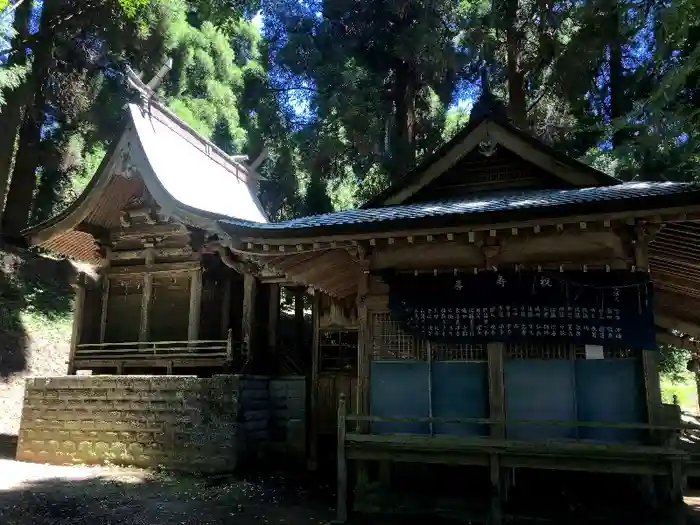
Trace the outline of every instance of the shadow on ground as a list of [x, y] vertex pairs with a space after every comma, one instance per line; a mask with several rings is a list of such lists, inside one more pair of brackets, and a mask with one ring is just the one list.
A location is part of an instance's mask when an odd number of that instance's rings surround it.
[[[97, 475], [97, 469], [80, 469], [96, 471], [92, 479], [67, 479], [63, 477], [29, 480], [0, 492], [0, 523], [8, 525], [50, 525], [65, 524], [80, 525], [109, 524], [132, 525], [159, 525], [163, 524], [200, 525], [234, 523], [238, 525], [269, 524], [302, 525], [327, 522], [332, 516], [327, 500], [318, 497], [304, 486], [281, 477], [261, 479], [253, 478], [214, 480], [182, 476], [146, 475], [142, 472], [129, 473], [124, 471]], [[25, 468], [22, 463], [12, 462], [20, 468]], [[33, 470], [27, 477], [37, 477]]]
[[73, 296], [70, 284], [75, 272], [74, 267], [67, 261], [58, 261], [42, 257], [32, 252], [0, 246], [0, 379], [5, 379], [14, 374], [26, 371], [28, 364], [28, 349], [31, 342], [29, 332], [23, 323], [21, 313], [25, 312], [29, 315], [38, 314], [49, 321], [64, 316], [70, 311]]

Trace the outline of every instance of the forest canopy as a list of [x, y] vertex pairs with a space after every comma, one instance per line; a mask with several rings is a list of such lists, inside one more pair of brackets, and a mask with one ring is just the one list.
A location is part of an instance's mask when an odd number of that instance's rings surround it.
[[181, 118], [228, 153], [256, 158], [263, 150], [261, 200], [272, 218], [282, 218], [355, 206], [371, 197], [455, 134], [469, 121], [469, 111], [480, 91], [485, 71], [491, 89], [507, 106], [510, 120], [555, 148], [623, 180], [694, 180], [697, 175], [700, 63], [700, 5], [690, 0], [675, 2], [496, 0], [309, 0], [113, 0], [57, 1], [0, 0], [0, 196], [3, 232], [10, 236], [58, 211], [72, 201], [93, 174], [124, 117], [123, 106], [132, 97], [123, 76], [127, 64], [147, 81], [169, 60], [174, 64], [158, 88], [158, 96]]

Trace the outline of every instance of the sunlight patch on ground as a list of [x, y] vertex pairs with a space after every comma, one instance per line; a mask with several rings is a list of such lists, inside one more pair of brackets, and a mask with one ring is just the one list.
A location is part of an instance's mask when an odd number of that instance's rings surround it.
[[105, 479], [115, 481], [123, 484], [130, 483], [143, 483], [145, 473], [141, 471], [133, 471], [126, 469], [84, 466], [59, 466], [0, 459], [0, 491], [15, 490], [39, 481], [52, 480], [80, 481], [91, 479]]

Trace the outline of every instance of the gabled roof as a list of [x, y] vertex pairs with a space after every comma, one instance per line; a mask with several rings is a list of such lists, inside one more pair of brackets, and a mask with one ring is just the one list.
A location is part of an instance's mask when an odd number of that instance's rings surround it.
[[457, 135], [420, 163], [416, 167], [378, 195], [364, 204], [361, 208], [372, 208], [384, 205], [400, 204], [419, 190], [446, 172], [468, 153], [478, 148], [480, 143], [487, 140], [498, 144], [545, 171], [561, 179], [572, 187], [596, 186], [619, 184], [619, 180], [559, 152], [511, 124], [503, 115], [494, 111], [475, 116]]
[[127, 108], [127, 122], [120, 136], [113, 143], [99, 168], [78, 199], [57, 216], [24, 231], [23, 235], [29, 245], [39, 246], [75, 259], [95, 262], [99, 260], [92, 231], [118, 226], [120, 210], [145, 188], [165, 214], [190, 226], [213, 232], [219, 219], [235, 219], [265, 223], [267, 219], [256, 196], [256, 175], [244, 165], [235, 161], [161, 105], [151, 100], [139, 104], [129, 104]]

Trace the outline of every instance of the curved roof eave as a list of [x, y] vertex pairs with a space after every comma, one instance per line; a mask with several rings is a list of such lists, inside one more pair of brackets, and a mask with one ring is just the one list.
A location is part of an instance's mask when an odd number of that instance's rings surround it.
[[145, 108], [131, 103], [129, 109], [135, 132], [138, 149], [131, 145], [132, 161], [137, 168], [148, 167], [144, 182], [158, 204], [171, 214], [200, 228], [218, 219], [231, 219], [267, 223], [267, 218], [248, 181], [252, 176], [245, 167], [231, 160], [202, 137], [158, 106], [152, 104]]
[[99, 195], [106, 187], [110, 181], [111, 176], [117, 163], [120, 159], [120, 153], [128, 142], [129, 138], [129, 125], [124, 125], [118, 139], [112, 142], [97, 170], [76, 200], [71, 203], [68, 207], [56, 215], [22, 231], [22, 235], [28, 242], [29, 246], [35, 246], [44, 242], [56, 235], [74, 228], [82, 222], [92, 209], [94, 202], [99, 199]]
[[75, 228], [88, 216], [110, 181], [116, 170], [132, 168], [140, 174], [146, 187], [165, 214], [172, 216], [191, 226], [217, 233], [216, 221], [221, 219], [248, 220], [263, 223], [269, 222], [260, 204], [247, 182], [245, 168], [227, 158], [218, 149], [212, 154], [206, 151], [215, 147], [158, 105], [153, 112], [133, 103], [127, 107], [129, 122], [123, 127], [118, 139], [112, 142], [101, 164], [79, 197], [64, 210], [55, 216], [24, 230], [22, 235], [30, 246], [39, 245], [60, 234]]

